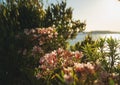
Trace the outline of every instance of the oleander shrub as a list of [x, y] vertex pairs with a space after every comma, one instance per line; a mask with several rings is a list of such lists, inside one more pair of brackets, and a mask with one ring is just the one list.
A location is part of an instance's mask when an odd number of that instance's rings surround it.
[[85, 56], [83, 56], [84, 54], [82, 52], [78, 51], [73, 51], [65, 50], [61, 48], [58, 49], [46, 54], [42, 57], [40, 57], [39, 64], [38, 68], [36, 68], [36, 78], [41, 81], [41, 84], [48, 85], [112, 85], [117, 84], [119, 85], [119, 80], [120, 76], [119, 71], [120, 70], [112, 72], [108, 72], [108, 69], [105, 69], [102, 64], [101, 62], [97, 61], [98, 62], [93, 62], [92, 60], [88, 62], [84, 62], [84, 63], [80, 60]]
[[[44, 55], [47, 52], [51, 52], [51, 51], [56, 49], [59, 47], [67, 48], [67, 39], [74, 35], [73, 34], [77, 35], [77, 31], [74, 32], [74, 29], [78, 29], [77, 27], [81, 27], [79, 28], [80, 31], [84, 30], [84, 28], [85, 24], [80, 22], [80, 20], [77, 24], [77, 22], [72, 20], [72, 9], [70, 8], [66, 8], [66, 2], [61, 1], [60, 3], [54, 4], [49, 5], [47, 8], [43, 8], [44, 4], [41, 0], [3, 0], [0, 4], [0, 53], [0, 84], [9, 85], [37, 85], [36, 81], [37, 82], [38, 82], [34, 76], [34, 69], [37, 65], [38, 67], [37, 56], [35, 59], [32, 54], [32, 53], [38, 51], [41, 53], [35, 53], [40, 56]], [[37, 29], [34, 28], [45, 28], [40, 30], [46, 32], [44, 33], [37, 33]], [[72, 26], [66, 27], [70, 24], [74, 24], [72, 23], [76, 23]], [[56, 28], [54, 32], [53, 29], [52, 29], [48, 27]], [[31, 30], [33, 33], [29, 35], [28, 34]], [[56, 8], [60, 8], [59, 9], [56, 13]], [[61, 14], [56, 16], [57, 12]], [[66, 32], [69, 37], [65, 35]], [[62, 24], [58, 24], [59, 21]], [[55, 38], [54, 35], [58, 35]], [[64, 25], [62, 25], [64, 20]], [[55, 33], [59, 33], [58, 34], [54, 34], [55, 31]], [[33, 30], [34, 31], [36, 32], [34, 34]], [[51, 16], [51, 14], [53, 15], [55, 16]], [[48, 33], [51, 32], [51, 31], [52, 30], [52, 33]], [[64, 34], [63, 36], [62, 33], [64, 33]], [[39, 40], [36, 39], [40, 38], [39, 39]]]
[[[93, 40], [88, 34], [84, 41], [78, 42], [74, 45], [70, 47], [70, 49], [75, 51], [76, 50], [83, 52], [84, 56], [81, 58], [81, 62], [85, 63], [87, 62], [91, 62], [100, 66], [99, 72], [97, 72], [97, 78], [99, 80], [95, 80], [100, 83], [100, 82], [102, 83], [97, 85], [101, 85], [103, 84], [108, 85], [117, 84], [119, 85], [120, 73], [119, 64], [120, 66], [120, 47], [119, 40], [115, 39], [111, 38], [113, 37], [107, 38], [100, 38], [96, 40]], [[104, 75], [104, 77], [100, 77], [102, 76]], [[89, 38], [91, 39], [86, 39]]]
[[66, 8], [66, 2], [62, 1], [59, 3], [49, 5], [47, 8], [43, 8], [44, 4], [41, 0], [4, 0], [0, 5], [0, 85], [112, 85], [119, 84], [120, 78], [120, 73], [119, 54], [120, 50], [118, 41], [111, 38], [107, 39], [100, 39], [96, 41], [92, 40], [91, 36], [87, 36], [84, 41], [78, 43], [70, 49], [68, 49], [68, 44], [69, 44], [67, 40], [75, 38], [77, 34], [85, 29], [85, 22], [80, 22], [80, 20], [72, 20], [72, 8]]

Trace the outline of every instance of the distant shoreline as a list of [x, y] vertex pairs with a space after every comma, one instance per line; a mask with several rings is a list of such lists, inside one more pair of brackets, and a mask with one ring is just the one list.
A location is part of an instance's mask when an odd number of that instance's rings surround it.
[[81, 32], [84, 33], [90, 34], [88, 33], [92, 34], [90, 33], [97, 34], [120, 34], [120, 32], [107, 31], [92, 31], [88, 32]]

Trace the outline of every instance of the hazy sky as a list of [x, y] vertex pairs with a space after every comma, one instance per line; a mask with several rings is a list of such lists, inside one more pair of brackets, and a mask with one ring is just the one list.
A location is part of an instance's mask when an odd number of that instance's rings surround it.
[[87, 28], [86, 26], [86, 31], [97, 30], [105, 30], [116, 31], [120, 31], [120, 2], [117, 1], [119, 0], [67, 0], [67, 4], [69, 8], [70, 5], [73, 9], [73, 18], [75, 19], [86, 20]]
[[[103, 30], [116, 31], [120, 31], [120, 2], [117, 0], [67, 0], [67, 7], [72, 7], [73, 9], [73, 19], [81, 19], [79, 20], [84, 21], [85, 19], [87, 26], [85, 31], [98, 30]], [[52, 2], [50, 3], [57, 1], [55, 0], [48, 0], [50, 2]], [[61, 0], [56, 0], [59, 1]]]

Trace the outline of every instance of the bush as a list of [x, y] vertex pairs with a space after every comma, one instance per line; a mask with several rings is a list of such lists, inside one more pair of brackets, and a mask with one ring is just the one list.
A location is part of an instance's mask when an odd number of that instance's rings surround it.
[[119, 72], [115, 72], [115, 71], [111, 73], [112, 72], [108, 72], [107, 68], [106, 71], [103, 66], [100, 62], [94, 62], [92, 61], [84, 63], [81, 62], [81, 58], [84, 57], [82, 53], [83, 52], [76, 51], [74, 52], [66, 50], [60, 48], [57, 50], [55, 50], [50, 53], [45, 54], [44, 56], [40, 58], [39, 63], [40, 64], [38, 68], [36, 68], [36, 76], [38, 80], [42, 80], [41, 83], [41, 84], [48, 85], [101, 85], [105, 84], [106, 85], [110, 85], [119, 84]]
[[[120, 76], [120, 69], [119, 62], [117, 63], [119, 56], [118, 52], [119, 48], [119, 43], [115, 40], [111, 38], [106, 40], [102, 39], [97, 41], [93, 41], [91, 37], [88, 36], [82, 43], [78, 43], [73, 47], [72, 47], [74, 51], [67, 50], [67, 46], [68, 44], [67, 40], [76, 37], [77, 33], [83, 31], [86, 23], [82, 23], [78, 20], [72, 20], [72, 8], [66, 8], [66, 2], [63, 2], [55, 4], [51, 4], [47, 9], [43, 9], [43, 4], [36, 0], [10, 0], [12, 1], [6, 0], [4, 3], [0, 4], [0, 54], [0, 84], [9, 85], [38, 85], [42, 84], [47, 85], [61, 85], [72, 84], [77, 85], [81, 84], [92, 85], [100, 84], [100, 85], [104, 84], [108, 85], [119, 84]], [[106, 48], [103, 47], [108, 47]]]

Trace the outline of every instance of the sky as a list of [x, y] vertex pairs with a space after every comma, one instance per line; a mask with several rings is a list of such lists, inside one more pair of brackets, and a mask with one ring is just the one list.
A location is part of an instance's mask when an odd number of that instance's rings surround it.
[[86, 29], [85, 31], [101, 30], [116, 31], [120, 31], [120, 2], [117, 0], [67, 0], [67, 5], [68, 7], [72, 7], [73, 9], [73, 19], [80, 19], [82, 21], [86, 21]]
[[[73, 19], [77, 20], [86, 21], [86, 29], [85, 31], [103, 30], [104, 31], [119, 31], [120, 33], [120, 2], [117, 0], [67, 0], [67, 7], [72, 7], [73, 9]], [[55, 0], [47, 0], [51, 2], [57, 1]]]

